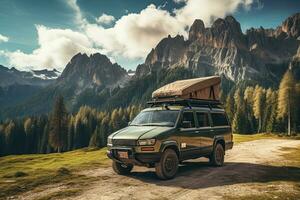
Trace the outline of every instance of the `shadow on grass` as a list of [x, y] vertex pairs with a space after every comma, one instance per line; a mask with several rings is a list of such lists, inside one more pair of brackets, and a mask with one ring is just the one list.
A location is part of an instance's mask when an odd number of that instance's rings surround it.
[[209, 166], [207, 162], [184, 162], [179, 168], [177, 176], [174, 179], [165, 181], [158, 179], [153, 171], [141, 172], [133, 172], [130, 176], [145, 182], [162, 186], [179, 187], [181, 188], [192, 189], [206, 188], [218, 186], [232, 185], [240, 183], [250, 183], [254, 182], [259, 183], [265, 183], [273, 181], [291, 181], [300, 183], [300, 167], [282, 166], [273, 166], [258, 164], [247, 163], [231, 162], [227, 163], [222, 167], [213, 167]]

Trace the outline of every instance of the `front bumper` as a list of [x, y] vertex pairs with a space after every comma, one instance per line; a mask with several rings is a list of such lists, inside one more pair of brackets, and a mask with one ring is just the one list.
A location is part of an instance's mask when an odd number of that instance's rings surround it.
[[[151, 152], [145, 153], [135, 152], [134, 148], [128, 147], [111, 147], [107, 152], [107, 156], [111, 159], [118, 162], [135, 164], [138, 165], [143, 165], [152, 164], [160, 161], [161, 153], [157, 152]], [[127, 151], [128, 155], [128, 158], [124, 159], [125, 158], [119, 158], [118, 155], [118, 151]]]

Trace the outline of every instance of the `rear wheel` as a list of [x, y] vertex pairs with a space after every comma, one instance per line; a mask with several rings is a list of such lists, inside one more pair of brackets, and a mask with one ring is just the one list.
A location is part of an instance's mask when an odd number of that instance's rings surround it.
[[179, 162], [178, 157], [176, 153], [173, 149], [166, 149], [163, 153], [162, 155], [159, 163], [156, 163], [155, 167], [157, 176], [161, 179], [169, 179], [173, 178], [176, 174], [178, 169], [178, 166]]
[[114, 161], [113, 160], [112, 166], [113, 170], [118, 174], [123, 175], [129, 174], [133, 168], [133, 165], [131, 164], [127, 164], [121, 163]]
[[224, 163], [224, 158], [225, 152], [223, 146], [219, 143], [217, 143], [214, 148], [213, 152], [210, 156], [209, 158], [210, 162], [213, 166], [222, 166]]

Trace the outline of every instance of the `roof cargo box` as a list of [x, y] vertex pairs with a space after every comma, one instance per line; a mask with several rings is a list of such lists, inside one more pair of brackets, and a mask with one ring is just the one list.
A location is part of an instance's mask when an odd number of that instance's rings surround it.
[[155, 99], [169, 99], [176, 97], [176, 98], [187, 99], [196, 99], [215, 100], [219, 100], [219, 96], [221, 79], [219, 76], [209, 76], [211, 77], [206, 77], [191, 79], [181, 80], [173, 82], [162, 87], [156, 90], [152, 93], [152, 98]]

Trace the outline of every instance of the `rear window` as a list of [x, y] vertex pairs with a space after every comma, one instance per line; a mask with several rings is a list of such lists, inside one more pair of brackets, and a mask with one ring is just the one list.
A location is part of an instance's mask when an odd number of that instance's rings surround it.
[[214, 127], [215, 126], [227, 126], [229, 125], [228, 122], [226, 115], [223, 113], [211, 113], [211, 115]]
[[208, 113], [204, 113], [198, 112], [196, 113], [199, 127], [207, 127], [209, 126], [209, 122]]

